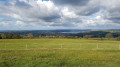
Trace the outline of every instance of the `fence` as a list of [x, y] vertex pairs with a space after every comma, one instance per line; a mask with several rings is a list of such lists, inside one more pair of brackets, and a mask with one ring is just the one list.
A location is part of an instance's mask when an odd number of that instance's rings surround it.
[[43, 44], [45, 45], [41, 44], [36, 44], [38, 43], [34, 44], [21, 44], [23, 45], [18, 44], [14, 45], [8, 44], [0, 45], [0, 50], [26, 50], [39, 49], [69, 49], [82, 50], [120, 50], [120, 44], [109, 44], [111, 45], [107, 44], [71, 44], [73, 45], [65, 44], [47, 44], [49, 45]]

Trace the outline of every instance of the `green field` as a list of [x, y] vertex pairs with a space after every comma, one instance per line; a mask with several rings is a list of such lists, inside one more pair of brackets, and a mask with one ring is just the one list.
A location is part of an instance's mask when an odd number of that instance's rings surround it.
[[0, 67], [120, 67], [120, 41], [106, 40], [102, 40], [84, 39], [1, 39], [0, 42]]

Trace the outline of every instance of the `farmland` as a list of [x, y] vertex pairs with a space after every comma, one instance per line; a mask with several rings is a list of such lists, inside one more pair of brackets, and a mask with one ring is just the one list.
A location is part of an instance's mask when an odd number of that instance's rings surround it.
[[1, 39], [0, 42], [0, 67], [120, 67], [120, 41], [110, 40], [102, 40], [84, 39]]

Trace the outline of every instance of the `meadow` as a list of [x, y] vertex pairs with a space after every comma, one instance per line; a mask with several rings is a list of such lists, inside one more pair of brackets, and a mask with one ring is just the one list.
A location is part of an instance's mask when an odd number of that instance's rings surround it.
[[1, 39], [0, 42], [0, 67], [120, 67], [120, 41], [111, 40], [107, 40], [85, 39]]

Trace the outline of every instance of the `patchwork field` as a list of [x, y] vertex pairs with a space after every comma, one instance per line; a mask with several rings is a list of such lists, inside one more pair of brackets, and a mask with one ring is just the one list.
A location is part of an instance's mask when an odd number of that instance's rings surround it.
[[105, 40], [101, 40], [85, 39], [1, 39], [0, 42], [0, 67], [120, 67], [120, 41]]

